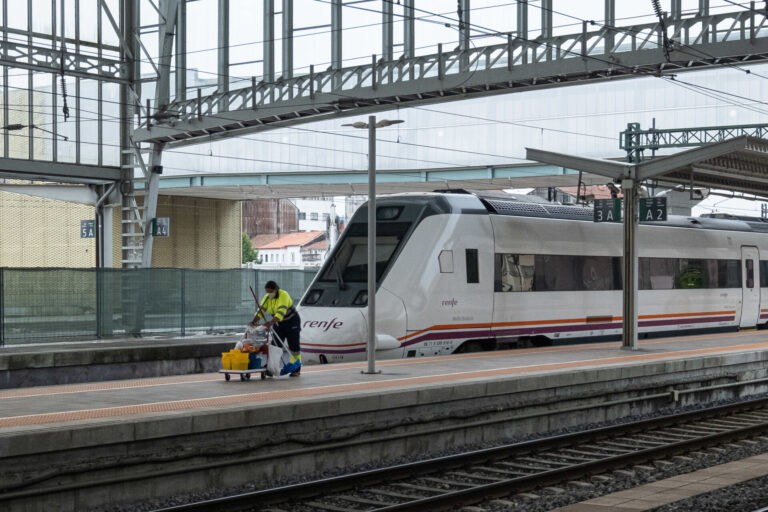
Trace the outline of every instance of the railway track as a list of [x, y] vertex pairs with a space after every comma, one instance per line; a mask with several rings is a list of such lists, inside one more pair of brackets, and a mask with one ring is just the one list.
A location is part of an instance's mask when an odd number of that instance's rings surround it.
[[768, 398], [646, 420], [464, 453], [277, 488], [247, 493], [162, 509], [161, 512], [257, 510], [273, 507], [294, 511], [310, 512], [405, 511], [443, 510], [549, 486], [633, 465], [664, 458], [768, 433]]

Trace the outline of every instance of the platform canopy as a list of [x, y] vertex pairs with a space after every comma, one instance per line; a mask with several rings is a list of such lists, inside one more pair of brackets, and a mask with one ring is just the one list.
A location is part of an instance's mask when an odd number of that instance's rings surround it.
[[640, 182], [651, 179], [694, 186], [740, 192], [768, 198], [768, 140], [746, 136], [736, 138], [638, 163], [629, 163], [580, 157], [571, 155], [527, 148], [526, 157], [532, 160], [579, 170], [612, 178], [617, 181], [631, 179]]

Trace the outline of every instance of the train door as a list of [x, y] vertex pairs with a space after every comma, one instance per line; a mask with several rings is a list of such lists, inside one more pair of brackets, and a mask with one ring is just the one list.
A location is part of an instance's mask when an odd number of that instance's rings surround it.
[[742, 307], [740, 327], [753, 327], [757, 325], [759, 315], [760, 299], [759, 253], [757, 247], [746, 246], [742, 246]]

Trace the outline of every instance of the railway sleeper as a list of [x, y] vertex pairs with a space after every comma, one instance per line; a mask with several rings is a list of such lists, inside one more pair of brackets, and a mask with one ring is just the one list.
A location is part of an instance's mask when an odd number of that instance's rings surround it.
[[445, 489], [438, 489], [433, 487], [429, 487], [415, 484], [407, 483], [403, 483], [397, 482], [391, 484], [391, 486], [403, 488], [425, 492], [433, 493], [437, 495], [445, 493]]
[[416, 500], [424, 498], [428, 496], [401, 493], [393, 491], [389, 491], [384, 489], [369, 489], [365, 492], [385, 496], [405, 499], [410, 500]]
[[354, 509], [347, 508], [313, 501], [309, 502], [303, 503], [304, 505], [321, 510], [324, 510], [330, 512], [353, 512]]
[[[344, 495], [337, 495], [333, 498], [342, 500], [365, 505], [384, 506], [393, 506], [399, 503], [393, 502], [388, 502], [379, 500], [375, 500], [364, 498], [358, 496]], [[368, 490], [363, 490], [366, 492]]]
[[481, 475], [464, 472], [458, 471], [452, 471], [445, 474], [451, 476], [455, 476], [472, 479], [480, 480], [488, 482], [497, 482], [506, 480], [507, 479], [483, 475]]

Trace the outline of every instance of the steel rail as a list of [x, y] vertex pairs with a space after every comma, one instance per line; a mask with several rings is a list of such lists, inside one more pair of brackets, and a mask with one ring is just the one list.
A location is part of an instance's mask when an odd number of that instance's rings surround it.
[[[289, 502], [298, 503], [309, 498], [315, 498], [353, 489], [362, 490], [366, 486], [388, 483], [469, 466], [564, 448], [576, 448], [580, 444], [599, 441], [697, 421], [710, 420], [754, 410], [768, 408], [768, 397], [755, 400], [612, 426], [442, 457], [270, 489], [159, 509], [154, 512], [199, 512], [229, 510], [246, 510]], [[753, 436], [768, 430], [768, 422], [758, 419], [756, 424], [658, 445], [596, 460], [564, 466], [482, 485], [474, 485], [466, 489], [446, 492], [440, 495], [422, 498], [399, 504], [370, 508], [378, 512], [442, 510], [553, 484], [584, 475], [601, 473], [609, 470]]]

